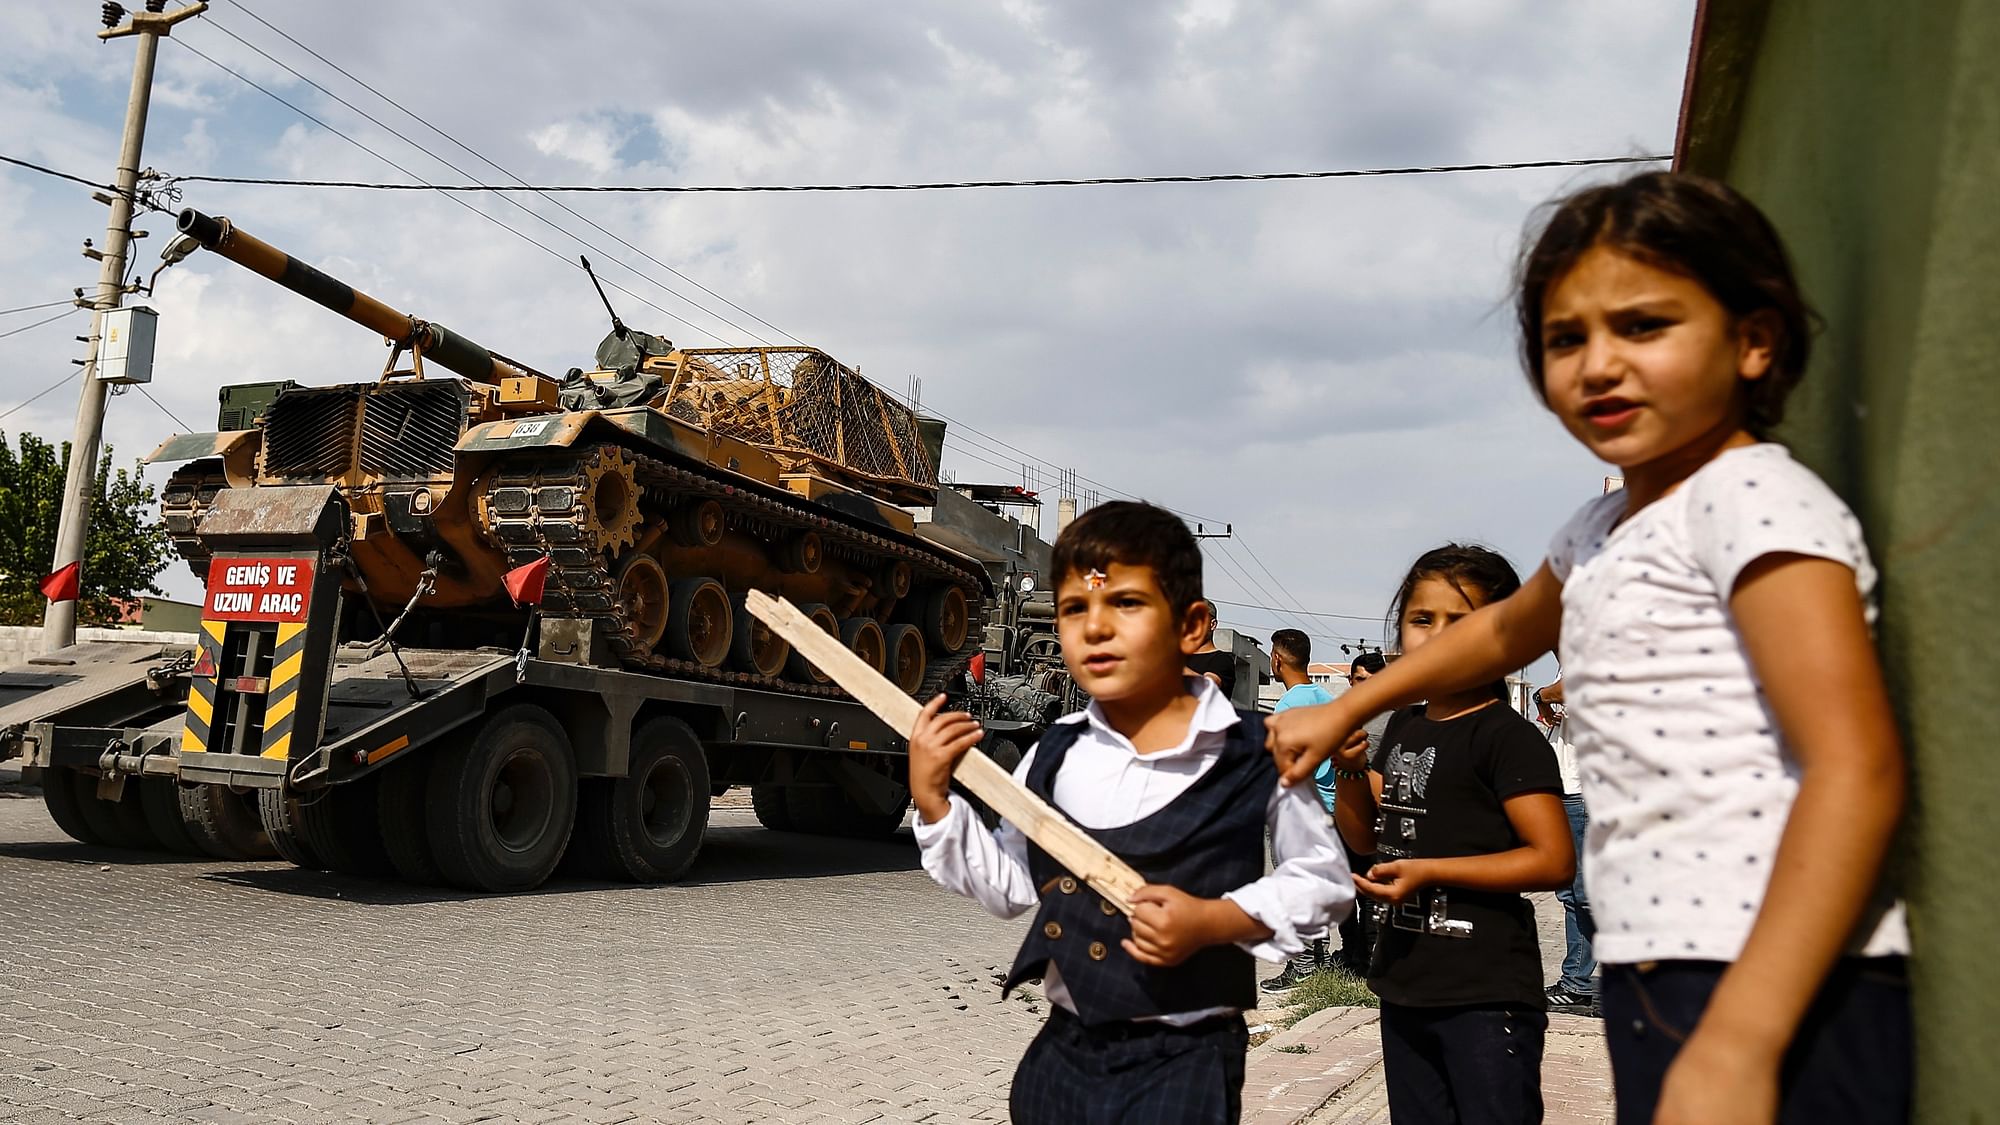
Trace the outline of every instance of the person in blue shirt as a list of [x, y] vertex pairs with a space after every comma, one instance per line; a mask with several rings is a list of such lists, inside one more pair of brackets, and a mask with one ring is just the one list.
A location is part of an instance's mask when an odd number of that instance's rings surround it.
[[[1318, 684], [1311, 681], [1308, 671], [1311, 657], [1310, 640], [1304, 632], [1293, 629], [1279, 629], [1271, 635], [1271, 669], [1273, 677], [1286, 685], [1286, 690], [1273, 707], [1273, 713], [1301, 706], [1315, 706], [1332, 702], [1333, 696]], [[1325, 966], [1328, 958], [1329, 939], [1321, 937], [1312, 941], [1309, 948], [1288, 962], [1284, 970], [1260, 985], [1266, 992], [1278, 992], [1290, 989]], [[1329, 765], [1322, 780], [1318, 782], [1320, 797], [1330, 816], [1333, 810], [1334, 779]]]

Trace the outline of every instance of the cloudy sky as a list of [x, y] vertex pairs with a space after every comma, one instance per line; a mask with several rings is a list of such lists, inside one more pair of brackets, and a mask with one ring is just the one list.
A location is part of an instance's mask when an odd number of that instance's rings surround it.
[[[1209, 589], [1226, 618], [1258, 634], [1302, 620], [1323, 643], [1379, 634], [1383, 607], [1411, 557], [1447, 539], [1487, 542], [1529, 570], [1564, 514], [1600, 490], [1604, 470], [1535, 405], [1513, 362], [1506, 279], [1524, 221], [1540, 201], [1620, 169], [1500, 172], [1320, 181], [891, 193], [605, 196], [507, 196], [185, 184], [183, 202], [219, 215], [372, 294], [551, 372], [586, 363], [605, 323], [574, 255], [590, 254], [627, 320], [686, 345], [804, 340], [833, 354], [953, 421], [944, 468], [962, 480], [1031, 480], [1049, 496], [1065, 467], [1097, 498], [1134, 494], [1236, 529], [1234, 539], [1209, 541]], [[505, 181], [489, 161], [535, 184], [772, 184], [1117, 176], [1414, 166], [1652, 154], [1671, 148], [1693, 0], [1343, 0], [1339, 2], [813, 2], [420, 5], [217, 0], [163, 46], [144, 162], [167, 173], [445, 183]], [[283, 377], [314, 384], [372, 379], [385, 353], [368, 333], [219, 259], [199, 255], [160, 278], [161, 348], [151, 392], [112, 399], [105, 434], [124, 464], [180, 426], [211, 429], [219, 385]], [[102, 180], [114, 165], [134, 46], [96, 40], [96, 3], [10, 4], [0, 48], [0, 151]], [[83, 188], [0, 168], [0, 309], [52, 301], [97, 277], [79, 244], [103, 237], [104, 211]], [[1, 430], [65, 440], [74, 424], [73, 384], [15, 409], [70, 370], [89, 320], [83, 313], [0, 341]], [[138, 257], [149, 273], [172, 223], [149, 215]], [[358, 78], [422, 117], [427, 127], [361, 87]], [[39, 312], [0, 317], [0, 332], [32, 324]], [[170, 591], [194, 593], [177, 566]]]

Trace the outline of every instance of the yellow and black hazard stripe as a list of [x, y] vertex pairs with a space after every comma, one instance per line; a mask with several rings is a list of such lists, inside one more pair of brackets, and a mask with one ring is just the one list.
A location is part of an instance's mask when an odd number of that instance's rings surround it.
[[300, 684], [300, 677], [307, 637], [307, 623], [281, 623], [277, 626], [276, 643], [264, 714], [264, 729], [261, 755], [266, 758], [288, 760]]
[[190, 679], [190, 687], [180, 748], [183, 753], [206, 752], [210, 738], [220, 672], [225, 622], [204, 620], [201, 624], [198, 660], [195, 672]]

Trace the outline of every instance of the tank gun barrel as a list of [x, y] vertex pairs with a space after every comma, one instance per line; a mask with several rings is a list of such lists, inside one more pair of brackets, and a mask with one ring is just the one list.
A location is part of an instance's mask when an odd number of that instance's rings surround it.
[[499, 384], [504, 378], [537, 374], [444, 327], [409, 316], [242, 231], [225, 218], [214, 218], [190, 207], [179, 213], [177, 229], [208, 249], [400, 344], [417, 347], [424, 359], [477, 382]]

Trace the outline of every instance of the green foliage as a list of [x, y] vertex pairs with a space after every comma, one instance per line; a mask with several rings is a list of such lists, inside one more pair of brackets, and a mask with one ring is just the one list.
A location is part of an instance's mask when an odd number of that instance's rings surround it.
[[[174, 557], [170, 539], [158, 520], [155, 488], [143, 482], [138, 465], [112, 473], [113, 449], [106, 447], [98, 463], [83, 565], [78, 620], [86, 624], [115, 622], [117, 611], [112, 599], [129, 600], [140, 594], [163, 594], [153, 581]], [[41, 578], [52, 570], [69, 449], [67, 442], [60, 449], [31, 434], [19, 434], [18, 451], [9, 447], [0, 433], [0, 624], [31, 625], [41, 622], [46, 603], [37, 588]]]
[[1286, 997], [1287, 1014], [1277, 1022], [1288, 1028], [1311, 1014], [1330, 1007], [1355, 1007], [1378, 1008], [1380, 1001], [1364, 981], [1336, 965], [1329, 965], [1300, 982]]

